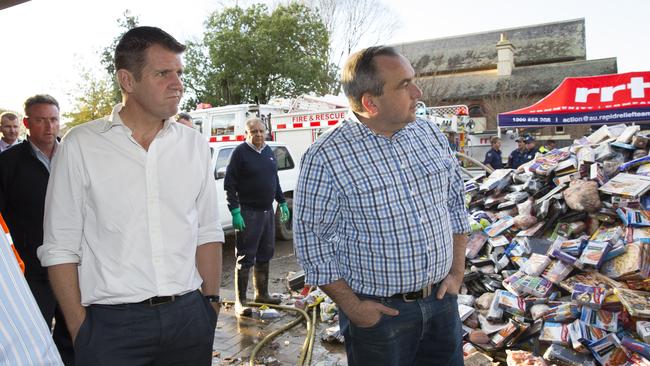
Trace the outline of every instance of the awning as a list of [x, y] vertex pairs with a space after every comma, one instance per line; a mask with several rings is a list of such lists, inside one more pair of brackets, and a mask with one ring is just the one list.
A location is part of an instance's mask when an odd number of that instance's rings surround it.
[[538, 102], [531, 106], [513, 111], [498, 114], [498, 127], [530, 127], [584, 124], [603, 124], [633, 122], [650, 122], [650, 72], [631, 72], [627, 73], [585, 77], [576, 77], [566, 78], [555, 90]]

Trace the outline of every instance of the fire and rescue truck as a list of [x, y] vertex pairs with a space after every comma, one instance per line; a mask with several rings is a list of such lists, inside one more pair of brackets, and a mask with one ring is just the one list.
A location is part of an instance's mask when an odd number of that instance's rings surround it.
[[262, 120], [269, 132], [269, 139], [286, 145], [291, 148], [295, 160], [299, 162], [302, 156], [309, 146], [326, 130], [345, 118], [347, 109], [339, 108], [320, 111], [286, 113], [282, 106], [269, 105], [239, 104], [219, 107], [200, 108], [189, 113], [192, 117], [195, 125], [210, 142], [228, 142], [245, 140], [245, 120], [257, 116]]
[[281, 106], [262, 104], [263, 105], [251, 104], [246, 104], [230, 105], [218, 107], [212, 107], [208, 104], [199, 104], [196, 110], [189, 112], [197, 129], [211, 142], [220, 142], [241, 141], [245, 141], [245, 121], [252, 117], [259, 117], [270, 131], [270, 126], [269, 122], [274, 115], [283, 113], [287, 110]]
[[283, 143], [291, 147], [294, 156], [299, 160], [312, 143], [322, 134], [330, 128], [346, 118], [347, 108], [338, 108], [324, 111], [310, 112], [300, 112], [276, 115], [271, 118], [273, 140]]

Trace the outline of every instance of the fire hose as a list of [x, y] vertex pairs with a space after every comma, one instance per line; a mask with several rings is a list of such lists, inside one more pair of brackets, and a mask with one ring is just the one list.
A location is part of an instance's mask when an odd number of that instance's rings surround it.
[[[267, 304], [250, 302], [245, 304], [248, 306], [259, 307], [263, 306], [288, 311], [293, 311], [299, 315], [291, 322], [265, 336], [252, 350], [249, 359], [249, 365], [254, 366], [257, 354], [265, 345], [278, 336], [299, 324], [304, 320], [306, 324], [307, 331], [307, 335], [302, 347], [297, 366], [306, 366], [310, 364], [312, 355], [315, 336], [316, 312], [316, 308], [319, 302], [309, 305], [312, 309], [312, 318], [310, 318], [308, 313], [304, 310], [291, 306]], [[233, 301], [224, 301], [223, 304], [235, 305]]]

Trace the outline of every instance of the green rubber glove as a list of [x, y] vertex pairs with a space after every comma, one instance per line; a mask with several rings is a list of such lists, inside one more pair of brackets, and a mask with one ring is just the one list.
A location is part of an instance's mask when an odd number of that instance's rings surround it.
[[232, 219], [232, 223], [234, 228], [239, 231], [243, 231], [245, 229], [245, 225], [243, 217], [242, 217], [240, 208], [235, 208], [231, 210]]
[[290, 213], [287, 205], [286, 202], [284, 202], [280, 204], [280, 221], [283, 223], [288, 221], [290, 217]]

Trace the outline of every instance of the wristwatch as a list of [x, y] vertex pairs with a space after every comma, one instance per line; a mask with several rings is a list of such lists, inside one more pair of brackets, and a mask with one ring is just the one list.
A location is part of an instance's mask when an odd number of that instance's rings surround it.
[[219, 295], [206, 295], [204, 296], [207, 301], [211, 303], [216, 303], [220, 304], [221, 303], [221, 299]]

